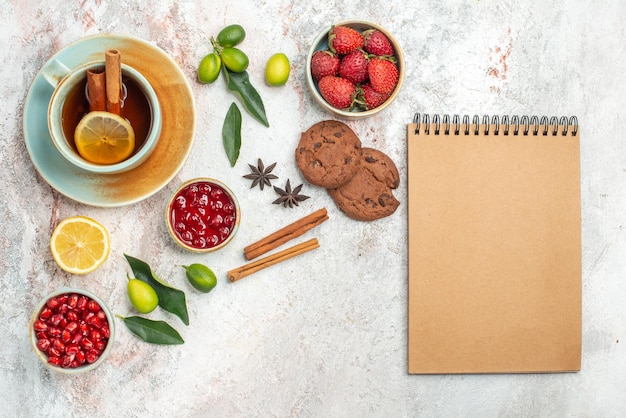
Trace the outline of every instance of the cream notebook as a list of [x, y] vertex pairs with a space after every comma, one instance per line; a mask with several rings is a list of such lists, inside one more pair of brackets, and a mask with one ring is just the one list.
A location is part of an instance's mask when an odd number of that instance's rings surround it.
[[413, 123], [407, 125], [408, 191], [408, 372], [415, 374], [559, 372], [581, 370], [581, 228], [579, 128], [576, 118], [478, 117], [427, 116], [416, 114]]

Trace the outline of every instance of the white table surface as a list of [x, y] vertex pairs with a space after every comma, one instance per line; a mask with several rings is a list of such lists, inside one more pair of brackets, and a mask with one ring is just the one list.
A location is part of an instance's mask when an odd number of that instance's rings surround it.
[[[0, 50], [1, 60], [0, 95], [4, 102], [0, 119], [1, 184], [0, 287], [0, 416], [278, 416], [328, 417], [473, 416], [626, 416], [626, 150], [625, 131], [626, 3], [622, 1], [530, 1], [510, 0], [432, 1], [260, 1], [219, 2], [179, 0], [147, 1], [33, 1], [1, 0]], [[582, 371], [565, 374], [410, 376], [407, 371], [406, 125], [416, 113], [577, 115], [581, 128], [583, 331]], [[23, 141], [22, 120], [26, 94], [41, 65], [64, 46], [85, 36], [105, 32], [123, 33], [146, 39], [168, 52], [188, 77], [196, 103], [197, 125], [192, 152], [182, 169], [165, 188], [138, 204], [117, 208], [99, 208], [76, 203], [52, 189], [35, 170]], [[368, 224], [345, 218], [324, 191], [303, 181], [292, 156], [301, 132], [318, 121], [331, 118], [312, 99], [303, 80], [306, 51], [318, 31], [337, 20], [356, 18], [377, 22], [394, 33], [404, 49], [407, 69], [404, 87], [396, 101], [378, 116], [349, 124], [366, 144], [390, 154], [401, 172], [401, 185], [396, 194], [402, 204], [393, 216]], [[104, 298], [115, 313], [132, 314], [125, 292], [127, 265], [123, 253], [147, 260], [169, 283], [186, 290], [191, 321], [189, 328], [159, 310], [153, 315], [175, 324], [187, 342], [181, 346], [154, 346], [139, 341], [118, 321], [113, 351], [104, 365], [77, 378], [50, 373], [35, 357], [28, 341], [28, 321], [36, 303], [46, 294], [64, 285], [90, 289]], [[214, 176], [232, 187], [239, 198], [244, 215], [239, 233], [226, 249], [206, 256], [180, 251], [167, 234], [163, 217], [165, 202], [179, 183], [197, 176]], [[210, 86], [198, 84], [194, 75], [200, 59], [211, 50], [209, 38], [231, 22], [244, 25], [248, 35], [241, 48], [249, 54], [251, 79], [263, 98], [271, 127], [266, 129], [244, 114], [242, 151], [237, 165], [231, 169], [221, 146], [221, 122], [233, 97], [220, 82]], [[320, 207], [329, 208], [330, 220], [306, 236], [320, 238], [321, 248], [232, 284], [226, 280], [226, 271], [243, 263], [243, 246]], [[105, 225], [111, 233], [112, 252], [105, 264], [91, 275], [77, 276], [60, 272], [51, 256], [47, 240], [59, 219], [74, 215], [91, 216]], [[278, 163], [276, 173], [295, 184], [305, 183], [303, 192], [312, 197], [293, 210], [271, 204], [274, 191], [249, 190], [249, 182], [242, 177], [257, 158]], [[192, 291], [178, 265], [203, 262], [218, 272], [219, 284], [208, 296]], [[287, 86], [272, 89], [263, 83], [264, 60], [280, 50], [291, 58], [292, 74]]]

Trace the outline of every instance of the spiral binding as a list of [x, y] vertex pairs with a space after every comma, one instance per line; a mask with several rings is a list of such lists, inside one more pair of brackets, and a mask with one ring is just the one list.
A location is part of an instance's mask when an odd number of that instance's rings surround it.
[[435, 135], [440, 135], [443, 129], [443, 135], [450, 135], [451, 131], [455, 135], [460, 135], [462, 130], [464, 135], [470, 135], [473, 126], [473, 135], [479, 135], [482, 128], [485, 135], [489, 135], [492, 128], [494, 135], [517, 135], [521, 134], [525, 136], [531, 134], [535, 136], [541, 134], [546, 137], [551, 133], [552, 137], [558, 135], [560, 126], [562, 135], [566, 136], [569, 132], [574, 137], [578, 131], [578, 121], [576, 116], [558, 118], [553, 115], [550, 119], [546, 116], [520, 116], [514, 115], [510, 117], [506, 114], [501, 118], [496, 115], [489, 117], [489, 115], [482, 115], [482, 121], [479, 115], [474, 115], [470, 124], [470, 116], [465, 115], [461, 118], [456, 114], [451, 117], [447, 114], [442, 115], [436, 114], [432, 116], [432, 123], [428, 114], [423, 115], [418, 112], [414, 114], [413, 122], [416, 126], [414, 134], [419, 134], [423, 126], [425, 134], [429, 135], [432, 127]]

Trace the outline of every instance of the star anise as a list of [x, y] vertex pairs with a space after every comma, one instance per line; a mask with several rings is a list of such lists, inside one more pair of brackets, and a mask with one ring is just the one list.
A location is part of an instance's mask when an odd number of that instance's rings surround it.
[[245, 178], [253, 181], [250, 188], [256, 187], [257, 183], [262, 191], [265, 185], [271, 186], [271, 180], [277, 179], [278, 177], [270, 172], [276, 167], [276, 163], [272, 164], [266, 168], [263, 163], [261, 159], [258, 159], [258, 163], [256, 167], [250, 164], [248, 164], [252, 172], [249, 174], [242, 176]]
[[295, 206], [299, 206], [299, 202], [304, 201], [310, 197], [305, 195], [299, 194], [304, 184], [301, 184], [293, 189], [291, 189], [290, 180], [288, 179], [284, 190], [275, 186], [273, 187], [275, 191], [280, 197], [271, 203], [276, 204], [281, 204], [285, 207], [289, 206], [291, 209]]

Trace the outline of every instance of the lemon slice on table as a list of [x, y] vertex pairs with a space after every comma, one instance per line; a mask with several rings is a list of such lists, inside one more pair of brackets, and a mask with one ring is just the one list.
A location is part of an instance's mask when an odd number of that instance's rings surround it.
[[105, 227], [93, 219], [82, 216], [74, 216], [62, 220], [54, 230], [50, 240], [50, 247], [54, 259], [62, 270], [76, 274], [85, 274], [93, 271], [102, 265], [109, 255], [110, 247], [110, 240], [108, 232]]
[[114, 164], [123, 161], [131, 155], [135, 146], [135, 136], [133, 128], [127, 120], [116, 114], [103, 111], [95, 111], [89, 113], [82, 118], [75, 130], [74, 140], [79, 154], [88, 161], [98, 164]]

